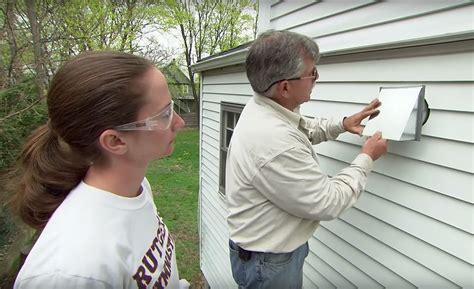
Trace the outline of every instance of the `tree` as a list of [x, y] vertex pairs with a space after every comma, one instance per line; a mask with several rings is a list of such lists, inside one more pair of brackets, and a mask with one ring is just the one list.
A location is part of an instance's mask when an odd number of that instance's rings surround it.
[[178, 29], [184, 48], [184, 54], [188, 75], [191, 82], [192, 90], [196, 106], [196, 110], [199, 114], [199, 94], [196, 88], [195, 82], [195, 76], [190, 66], [203, 58], [221, 51], [229, 49], [252, 39], [255, 35], [254, 16], [256, 12], [256, 2], [251, 0], [227, 0], [223, 1], [215, 0], [166, 0], [161, 3], [162, 10], [166, 12], [160, 15], [165, 30]]
[[153, 60], [158, 65], [165, 63], [172, 55], [168, 52], [164, 53], [156, 40], [145, 43], [141, 40], [147, 35], [160, 27], [156, 20], [157, 6], [144, 0], [96, 0], [92, 1], [74, 0], [43, 0], [39, 1], [29, 0], [20, 1], [14, 0], [7, 0], [0, 3], [0, 146], [3, 150], [0, 154], [0, 170], [11, 164], [24, 137], [34, 128], [46, 120], [46, 105], [43, 96], [53, 74], [65, 60], [86, 50], [111, 49], [140, 54]]
[[28, 19], [32, 36], [33, 44], [34, 59], [35, 63], [36, 81], [38, 95], [38, 99], [42, 99], [45, 93], [45, 86], [46, 78], [45, 69], [43, 63], [43, 52], [41, 35], [40, 30], [41, 30], [39, 21], [38, 23], [35, 1], [33, 0], [25, 0]]
[[4, 7], [1, 7], [1, 13], [0, 15], [2, 24], [2, 28], [0, 32], [1, 39], [6, 39], [6, 42], [1, 40], [0, 45], [0, 56], [1, 54], [0, 63], [1, 72], [0, 79], [0, 88], [4, 88], [8, 87], [16, 82], [16, 76], [14, 75], [15, 67], [17, 63], [17, 50], [18, 52], [15, 36], [16, 18], [13, 12], [16, 0], [7, 0]]

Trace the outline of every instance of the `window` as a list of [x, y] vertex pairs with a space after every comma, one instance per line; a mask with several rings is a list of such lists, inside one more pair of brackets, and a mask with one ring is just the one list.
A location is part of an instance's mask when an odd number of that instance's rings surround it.
[[187, 95], [189, 92], [189, 86], [187, 85], [181, 85], [181, 93], [182, 91], [183, 95]]
[[225, 173], [227, 152], [234, 129], [239, 119], [242, 110], [245, 105], [226, 103], [221, 103], [221, 130], [220, 153], [220, 160], [219, 181], [220, 193], [225, 195]]

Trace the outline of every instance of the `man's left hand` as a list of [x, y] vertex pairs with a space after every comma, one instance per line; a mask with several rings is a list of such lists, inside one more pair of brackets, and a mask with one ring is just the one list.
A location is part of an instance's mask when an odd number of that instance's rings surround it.
[[381, 112], [377, 109], [381, 104], [380, 99], [375, 99], [368, 104], [364, 109], [357, 113], [349, 117], [345, 117], [343, 120], [343, 125], [345, 130], [355, 134], [362, 135], [364, 127], [360, 124], [365, 118], [370, 116], [369, 120], [377, 116]]

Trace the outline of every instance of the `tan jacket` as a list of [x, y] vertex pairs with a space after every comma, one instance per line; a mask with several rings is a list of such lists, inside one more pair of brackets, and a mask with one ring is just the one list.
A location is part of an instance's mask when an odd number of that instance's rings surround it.
[[349, 167], [332, 177], [327, 176], [320, 167], [317, 155], [314, 151], [312, 145], [334, 138], [345, 131], [340, 120], [336, 123], [325, 119], [311, 119], [300, 116], [299, 111], [291, 112], [265, 96], [255, 95], [246, 105], [235, 128], [227, 155], [226, 178], [226, 201], [229, 214], [227, 220], [231, 239], [246, 250], [278, 253], [292, 251], [307, 241], [319, 225], [319, 221], [335, 219], [346, 209], [352, 206], [365, 188], [367, 177], [373, 166], [373, 160], [367, 154], [359, 154]]

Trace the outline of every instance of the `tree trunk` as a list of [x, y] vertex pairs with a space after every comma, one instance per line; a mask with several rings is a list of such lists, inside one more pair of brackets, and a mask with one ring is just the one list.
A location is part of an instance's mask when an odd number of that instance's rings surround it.
[[198, 128], [200, 124], [200, 98], [198, 92], [196, 91], [196, 87], [194, 77], [194, 73], [193, 73], [191, 68], [192, 60], [191, 56], [192, 50], [192, 41], [191, 39], [189, 43], [185, 40], [187, 39], [184, 25], [180, 24], [180, 28], [184, 43], [185, 47], [186, 64], [187, 66], [188, 74], [190, 81], [193, 97], [195, 101], [194, 105], [197, 116], [198, 122]]
[[16, 23], [15, 20], [15, 16], [13, 12], [13, 9], [16, 3], [16, 0], [8, 0], [6, 4], [6, 19], [5, 24], [7, 37], [9, 45], [10, 51], [10, 58], [8, 63], [3, 63], [6, 68], [6, 77], [7, 77], [5, 85], [9, 86], [13, 84], [17, 81], [15, 73], [15, 67], [17, 67], [17, 50], [18, 52], [16, 40], [14, 32]]
[[27, 14], [30, 25], [33, 40], [34, 54], [35, 63], [36, 79], [36, 83], [38, 91], [38, 99], [43, 98], [45, 91], [45, 86], [46, 76], [43, 63], [43, 55], [41, 41], [40, 29], [37, 17], [36, 9], [35, 4], [35, 0], [25, 0], [26, 5], [27, 9]]

